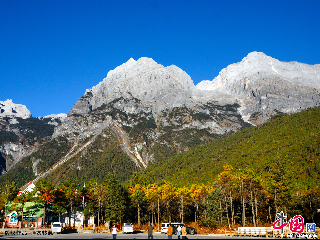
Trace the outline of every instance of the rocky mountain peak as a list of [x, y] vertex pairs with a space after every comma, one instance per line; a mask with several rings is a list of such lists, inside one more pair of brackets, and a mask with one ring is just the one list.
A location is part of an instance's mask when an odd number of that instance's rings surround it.
[[13, 103], [11, 99], [8, 99], [4, 101], [0, 101], [0, 117], [20, 117], [24, 119], [32, 117], [30, 112], [25, 105], [17, 104]]
[[123, 77], [124, 78], [129, 78], [135, 75], [137, 75], [150, 70], [157, 67], [161, 67], [162, 65], [156, 63], [152, 58], [143, 57], [137, 60], [137, 61], [132, 58], [131, 57], [128, 61], [117, 67], [113, 70], [109, 71], [106, 78], [104, 79], [109, 79], [113, 77], [117, 78], [118, 79]]
[[231, 94], [236, 93], [231, 89], [241, 81], [246, 78], [250, 80], [250, 83], [261, 83], [270, 80], [271, 76], [285, 80], [292, 84], [311, 87], [320, 90], [320, 68], [319, 64], [315, 65], [311, 65], [295, 62], [282, 62], [267, 55], [261, 52], [251, 52], [240, 62], [232, 64], [222, 70], [217, 77], [213, 79], [210, 84], [208, 81], [200, 82], [197, 86], [198, 89], [207, 90], [218, 90]]
[[[258, 124], [264, 122], [271, 116], [278, 112], [291, 113], [310, 107], [319, 106], [320, 102], [320, 97], [319, 93], [320, 87], [320, 69], [319, 65], [311, 65], [295, 62], [282, 62], [258, 51], [250, 53], [240, 62], [232, 64], [222, 70], [217, 77], [210, 81], [205, 81], [201, 82], [196, 86], [199, 90], [222, 93], [230, 95], [236, 98], [241, 104], [240, 111], [244, 119]], [[258, 120], [254, 120], [252, 116], [259, 116]]]
[[74, 105], [73, 109], [69, 112], [69, 116], [73, 114], [78, 114], [82, 115], [86, 114], [102, 105], [121, 97], [128, 98], [138, 98], [146, 107], [152, 107], [154, 112], [159, 112], [167, 108], [169, 109], [175, 107], [186, 105], [193, 105], [192, 92], [195, 88], [194, 84], [189, 75], [175, 65], [167, 67], [157, 63], [151, 58], [142, 57], [136, 61], [132, 58], [123, 64], [110, 71], [105, 79], [91, 89], [87, 90], [85, 95]]
[[243, 61], [254, 62], [258, 61], [260, 62], [268, 58], [268, 56], [262, 52], [257, 52], [255, 51], [250, 53], [245, 57], [244, 57], [242, 61], [245, 62]]
[[85, 115], [105, 104], [122, 97], [127, 99], [137, 98], [145, 108], [152, 109], [152, 114], [156, 119], [158, 113], [166, 109], [171, 109], [175, 107], [182, 107], [193, 108], [198, 104], [205, 104], [209, 102], [218, 102], [222, 105], [227, 104], [240, 103], [239, 111], [245, 120], [251, 122], [251, 116], [260, 113], [264, 116], [254, 123], [262, 123], [278, 111], [288, 113], [319, 105], [320, 75], [320, 65], [311, 65], [294, 62], [282, 62], [261, 52], [251, 52], [239, 62], [232, 64], [221, 70], [218, 76], [211, 81], [202, 81], [195, 87], [191, 77], [176, 65], [165, 67], [157, 63], [153, 59], [144, 57], [137, 60], [131, 58], [125, 63], [110, 71], [105, 79], [91, 89], [87, 90], [85, 95], [74, 105], [68, 115], [76, 114]]

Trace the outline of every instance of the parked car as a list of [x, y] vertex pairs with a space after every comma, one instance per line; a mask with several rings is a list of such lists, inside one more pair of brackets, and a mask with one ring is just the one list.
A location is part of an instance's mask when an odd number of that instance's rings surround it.
[[[168, 230], [169, 225], [170, 223], [162, 223], [161, 229], [161, 233], [165, 233], [166, 234]], [[177, 222], [173, 222], [175, 223], [171, 223], [171, 224], [172, 226], [177, 224], [181, 224]]]
[[133, 233], [133, 227], [132, 223], [124, 223], [122, 228], [122, 232], [125, 233]]
[[176, 224], [172, 224], [173, 230], [173, 234], [177, 234], [177, 229], [180, 224], [181, 229], [184, 225], [186, 228], [186, 230], [187, 234], [194, 235], [195, 233], [195, 228], [191, 227], [188, 226], [180, 223]]
[[58, 234], [62, 232], [62, 223], [58, 222], [53, 222], [52, 227], [51, 225], [51, 229], [52, 233], [56, 233]]

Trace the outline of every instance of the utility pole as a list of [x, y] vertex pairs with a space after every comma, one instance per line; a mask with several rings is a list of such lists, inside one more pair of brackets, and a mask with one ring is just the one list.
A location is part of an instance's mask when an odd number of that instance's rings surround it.
[[[286, 217], [288, 216], [284, 216], [284, 214], [282, 210], [281, 212], [276, 214], [276, 216], [279, 220], [280, 218], [280, 226], [282, 226], [284, 222], [284, 219], [288, 218]], [[283, 226], [280, 230], [281, 237], [283, 237], [284, 231]]]
[[159, 196], [158, 198], [158, 233], [160, 230], [159, 231], [160, 223], [160, 217], [159, 214], [160, 216], [159, 203]]

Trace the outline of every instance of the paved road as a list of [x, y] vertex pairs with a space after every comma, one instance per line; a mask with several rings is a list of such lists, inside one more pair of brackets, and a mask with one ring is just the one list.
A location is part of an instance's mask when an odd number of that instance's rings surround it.
[[[112, 239], [112, 233], [70, 233], [68, 234], [41, 235], [32, 234], [24, 235], [0, 235], [0, 239]], [[187, 235], [188, 239], [234, 239], [232, 240], [239, 239], [246, 239], [243, 237], [230, 237], [223, 234], [218, 234], [200, 235], [194, 234], [196, 235]], [[117, 239], [147, 239], [148, 235], [145, 233], [126, 234], [118, 233], [117, 235]], [[155, 233], [153, 235], [154, 239], [167, 239], [167, 235], [163, 234]], [[177, 239], [177, 235], [173, 235], [173, 239]], [[254, 237], [254, 239], [266, 239], [264, 238]]]

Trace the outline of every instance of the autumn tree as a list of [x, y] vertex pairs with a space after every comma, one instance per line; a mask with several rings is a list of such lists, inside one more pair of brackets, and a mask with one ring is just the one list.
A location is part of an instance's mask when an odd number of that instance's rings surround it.
[[193, 184], [190, 189], [190, 197], [196, 209], [195, 214], [195, 222], [197, 222], [199, 215], [199, 207], [201, 206], [203, 207], [207, 196], [210, 191], [212, 191], [212, 189], [203, 184]]
[[52, 204], [54, 200], [54, 194], [55, 190], [52, 184], [46, 180], [40, 179], [36, 182], [35, 187], [32, 193], [34, 196], [36, 202], [41, 203], [44, 207], [44, 212], [43, 221], [43, 225], [45, 222], [46, 210], [49, 204]]
[[220, 208], [222, 208], [222, 203], [224, 203], [224, 205], [227, 221], [229, 228], [230, 228], [229, 208], [230, 206], [231, 218], [231, 224], [235, 224], [234, 220], [235, 210], [234, 202], [235, 200], [239, 195], [239, 185], [237, 177], [234, 172], [233, 167], [230, 165], [224, 165], [223, 168], [224, 169], [218, 176], [218, 186], [220, 190], [220, 197], [219, 201], [221, 206]]
[[130, 198], [133, 204], [133, 205], [137, 206], [137, 211], [138, 223], [140, 226], [141, 222], [140, 214], [141, 212], [141, 204], [147, 200], [146, 194], [145, 193], [146, 189], [143, 187], [139, 185], [141, 184], [137, 184], [134, 186], [129, 188], [128, 191], [129, 189]]
[[90, 181], [86, 183], [86, 189], [88, 189], [88, 192], [87, 192], [90, 197], [90, 202], [87, 207], [85, 211], [90, 212], [89, 209], [91, 210], [96, 209], [98, 220], [98, 225], [100, 225], [100, 217], [103, 210], [103, 208], [106, 204], [107, 190], [105, 183], [99, 184], [94, 180], [90, 180]]
[[189, 188], [185, 187], [179, 187], [181, 188], [177, 188], [176, 195], [179, 200], [180, 204], [180, 215], [181, 223], [184, 223], [184, 209], [187, 202], [188, 204], [191, 200], [191, 194], [192, 194]]
[[151, 210], [152, 216], [152, 225], [154, 222], [153, 223], [156, 207], [157, 209], [158, 220], [157, 221], [159, 225], [160, 219], [160, 205], [161, 191], [161, 187], [156, 184], [149, 184], [144, 188], [146, 197], [148, 204], [148, 208], [150, 212]]
[[259, 202], [263, 202], [264, 196], [261, 192], [262, 187], [261, 184], [261, 180], [260, 176], [256, 174], [256, 173], [252, 168], [248, 167], [242, 171], [243, 173], [242, 175], [246, 184], [247, 191], [248, 195], [248, 199], [249, 204], [251, 207], [252, 218], [252, 222], [254, 226], [258, 226], [257, 225], [259, 221], [258, 210], [259, 206]]
[[[76, 180], [72, 178], [70, 178], [70, 179], [64, 182], [59, 186], [57, 190], [57, 194], [60, 195], [60, 203], [63, 208], [67, 209], [69, 217], [70, 221], [71, 219], [71, 213], [73, 212], [73, 208], [78, 206], [81, 203], [82, 199], [82, 193], [78, 184]], [[69, 223], [71, 226], [71, 221]]]
[[164, 204], [166, 209], [166, 213], [168, 220], [168, 222], [171, 222], [171, 216], [173, 211], [172, 209], [173, 203], [176, 199], [176, 188], [169, 182], [165, 181], [163, 185], [161, 185], [161, 200]]

